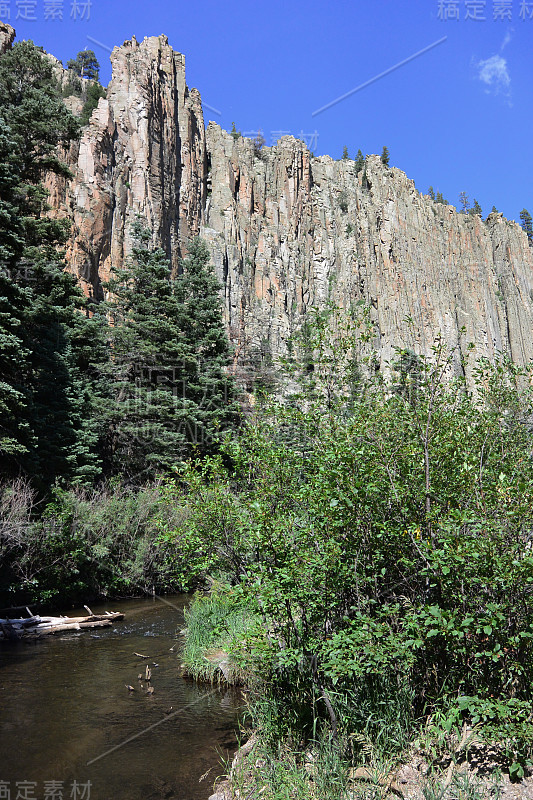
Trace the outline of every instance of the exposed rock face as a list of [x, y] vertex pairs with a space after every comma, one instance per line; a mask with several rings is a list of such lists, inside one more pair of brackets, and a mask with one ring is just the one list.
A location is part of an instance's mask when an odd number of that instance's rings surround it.
[[16, 35], [15, 30], [8, 24], [0, 21], [0, 55], [7, 51], [11, 47]]
[[176, 268], [183, 242], [198, 232], [205, 198], [206, 156], [205, 137], [200, 96], [194, 89], [190, 93], [186, 87], [184, 57], [170, 49], [166, 36], [148, 38], [139, 44], [134, 38], [112, 52], [113, 76], [108, 88], [106, 99], [101, 99], [81, 139], [68, 156], [76, 178], [66, 187], [57, 181], [51, 188], [53, 204], [73, 217], [74, 231], [68, 257], [70, 266], [88, 290], [97, 297], [102, 296], [101, 281], [108, 278], [112, 265], [120, 266], [131, 247], [129, 228], [136, 215], [142, 215], [153, 229], [154, 241], [163, 245]]
[[[346, 306], [361, 299], [372, 305], [382, 360], [390, 359], [396, 345], [427, 353], [438, 332], [462, 353], [472, 341], [479, 356], [505, 351], [520, 365], [533, 359], [533, 257], [522, 229], [495, 212], [486, 222], [430, 200], [399, 170], [386, 168], [377, 156], [367, 158], [365, 182], [352, 161], [312, 157], [303, 142], [285, 136], [275, 147], [256, 152], [250, 139], [235, 138], [212, 123], [204, 130], [200, 95], [186, 87], [183, 55], [173, 52], [164, 36], [127, 42], [112, 52], [113, 75], [106, 100], [101, 100], [78, 146], [69, 154], [76, 176], [67, 189], [57, 184], [52, 191], [54, 205], [73, 217], [74, 233], [69, 253], [70, 267], [96, 296], [101, 295], [100, 281], [107, 278], [113, 266], [120, 266], [131, 245], [127, 228], [136, 214], [144, 215], [154, 230], [154, 239], [166, 249], [175, 268], [189, 238], [199, 233], [207, 239], [224, 291], [226, 322], [237, 348], [280, 353], [308, 308], [322, 305], [329, 297]], [[414, 321], [412, 328], [405, 323], [406, 316]]]
[[[207, 142], [212, 168], [212, 194], [207, 203], [203, 233], [210, 243], [219, 274], [224, 278], [227, 315], [233, 332], [240, 328], [258, 344], [265, 337], [277, 353], [308, 307], [323, 304], [329, 297], [346, 306], [361, 299], [372, 306], [382, 360], [392, 359], [395, 346], [410, 347], [417, 352], [428, 352], [438, 332], [463, 354], [471, 341], [476, 345], [476, 354], [491, 357], [504, 350], [520, 365], [533, 358], [533, 254], [521, 227], [493, 213], [485, 224], [479, 216], [460, 215], [453, 207], [437, 204], [420, 194], [401, 170], [385, 168], [377, 156], [367, 158], [367, 188], [363, 188], [363, 173], [356, 174], [354, 162], [311, 157], [304, 144], [288, 136], [257, 159], [251, 141], [234, 139], [215, 125], [208, 126]], [[412, 318], [414, 325], [406, 325], [406, 317]]]

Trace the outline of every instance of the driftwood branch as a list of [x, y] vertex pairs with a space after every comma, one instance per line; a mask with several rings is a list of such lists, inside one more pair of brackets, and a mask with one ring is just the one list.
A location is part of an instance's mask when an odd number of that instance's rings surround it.
[[124, 618], [124, 614], [117, 612], [107, 612], [99, 615], [92, 614], [82, 617], [67, 617], [63, 616], [55, 617], [50, 616], [46, 617], [32, 616], [25, 618], [0, 618], [0, 640], [14, 640], [32, 638], [40, 638], [47, 635], [89, 628], [107, 627]]

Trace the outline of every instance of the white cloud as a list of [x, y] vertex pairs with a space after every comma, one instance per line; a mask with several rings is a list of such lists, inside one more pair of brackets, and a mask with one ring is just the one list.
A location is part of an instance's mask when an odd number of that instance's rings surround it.
[[494, 55], [487, 59], [477, 62], [476, 67], [478, 72], [477, 77], [486, 87], [485, 92], [493, 94], [502, 94], [510, 101], [511, 89], [511, 80], [508, 69], [506, 59], [500, 55]]
[[512, 35], [514, 32], [514, 28], [510, 28], [506, 33], [500, 48], [500, 52], [502, 52], [512, 39]]

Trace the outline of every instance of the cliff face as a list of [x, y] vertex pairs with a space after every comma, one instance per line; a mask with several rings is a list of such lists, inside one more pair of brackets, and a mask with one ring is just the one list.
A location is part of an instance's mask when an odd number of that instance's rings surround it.
[[200, 97], [196, 89], [189, 92], [186, 86], [184, 57], [170, 49], [166, 36], [147, 38], [140, 44], [134, 39], [115, 49], [111, 56], [113, 75], [105, 99], [101, 99], [81, 139], [67, 156], [75, 177], [66, 187], [61, 181], [51, 181], [52, 205], [61, 213], [67, 213], [73, 220], [73, 234], [68, 254], [69, 267], [77, 274], [88, 292], [97, 297], [102, 297], [101, 281], [108, 279], [112, 265], [120, 266], [131, 247], [129, 228], [136, 215], [141, 214], [153, 229], [154, 241], [164, 246], [176, 269], [183, 242], [199, 232], [201, 214], [205, 202], [206, 168], [205, 135]]
[[166, 249], [175, 268], [189, 238], [199, 233], [207, 240], [224, 290], [225, 315], [230, 334], [240, 353], [257, 348], [274, 355], [279, 353], [309, 307], [322, 305], [329, 297], [344, 306], [361, 299], [371, 304], [382, 360], [390, 359], [395, 345], [426, 353], [439, 332], [462, 352], [472, 341], [479, 356], [505, 351], [520, 365], [533, 359], [533, 253], [521, 228], [494, 212], [485, 222], [429, 200], [401, 171], [384, 167], [377, 156], [367, 158], [365, 186], [362, 173], [356, 174], [354, 162], [312, 157], [303, 142], [285, 136], [276, 146], [256, 152], [250, 139], [234, 138], [212, 123], [204, 130], [200, 95], [186, 87], [183, 55], [173, 52], [164, 36], [126, 43], [112, 53], [113, 78], [81, 139], [69, 156], [75, 176], [68, 186], [53, 184], [51, 197], [58, 213], [68, 213], [74, 222], [68, 264], [92, 294], [102, 296], [100, 281], [106, 279], [113, 266], [120, 266], [131, 245], [127, 228], [137, 213], [144, 215], [154, 230], [154, 239]]

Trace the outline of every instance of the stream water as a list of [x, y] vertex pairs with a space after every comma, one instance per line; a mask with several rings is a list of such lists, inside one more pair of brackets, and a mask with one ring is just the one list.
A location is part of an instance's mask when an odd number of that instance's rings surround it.
[[[179, 628], [183, 626], [183, 610], [189, 599], [185, 596], [169, 596], [163, 599], [122, 601], [91, 606], [94, 613], [110, 610], [125, 612], [125, 620], [107, 628], [46, 637], [38, 641], [0, 644], [0, 798], [32, 800], [163, 800], [208, 800], [215, 778], [224, 772], [221, 759], [231, 757], [237, 745], [236, 732], [241, 699], [237, 691], [200, 686], [179, 676]], [[146, 695], [146, 681], [142, 690], [137, 675], [145, 672], [146, 663], [151, 667], [154, 694]], [[69, 616], [87, 613], [71, 610]], [[133, 653], [150, 656], [146, 660]], [[129, 692], [126, 683], [136, 688]]]

